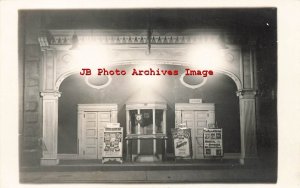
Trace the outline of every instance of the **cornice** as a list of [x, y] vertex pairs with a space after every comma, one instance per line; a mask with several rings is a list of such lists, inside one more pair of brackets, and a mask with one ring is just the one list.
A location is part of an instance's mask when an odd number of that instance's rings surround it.
[[[72, 38], [75, 33], [79, 44], [82, 44], [90, 42], [94, 42], [102, 44], [111, 45], [144, 45], [148, 43], [148, 38], [146, 30], [118, 30], [120, 31], [112, 30], [49, 30], [47, 31], [42, 31], [40, 34], [38, 39], [42, 50], [51, 49], [65, 49], [62, 47], [68, 47], [67, 48], [72, 46]], [[191, 44], [195, 44], [203, 42], [217, 42], [223, 45], [235, 45], [239, 43], [241, 39], [238, 35], [231, 33], [226, 33], [219, 30], [204, 30], [194, 29], [196, 30], [174, 31], [153, 31], [150, 39], [151, 45], [170, 45]]]

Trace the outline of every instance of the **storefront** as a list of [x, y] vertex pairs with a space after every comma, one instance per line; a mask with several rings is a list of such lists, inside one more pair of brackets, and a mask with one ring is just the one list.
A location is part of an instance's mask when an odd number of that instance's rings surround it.
[[[107, 12], [95, 11], [95, 15], [99, 15], [99, 26], [88, 26], [60, 25], [54, 13], [48, 15], [39, 23], [46, 23], [39, 27], [26, 25], [24, 81], [24, 143], [29, 145], [22, 146], [24, 152], [23, 159], [36, 157], [37, 165], [46, 166], [62, 165], [67, 161], [78, 161], [84, 164], [87, 160], [103, 166], [110, 162], [122, 166], [157, 165], [173, 166], [179, 164], [216, 164], [232, 160], [235, 164], [242, 165], [261, 156], [263, 146], [259, 145], [269, 139], [272, 144], [274, 134], [265, 135], [271, 129], [262, 123], [260, 105], [261, 95], [258, 91], [261, 78], [266, 80], [263, 70], [269, 68], [263, 62], [272, 60], [265, 58], [266, 53], [259, 52], [259, 36], [250, 32], [230, 29], [221, 26], [201, 27], [201, 17], [195, 16], [202, 12], [185, 11], [186, 17], [175, 14], [176, 10], [171, 14], [162, 10], [153, 10], [153, 19], [165, 19], [168, 24], [157, 23], [148, 27], [143, 27], [149, 22], [148, 17], [141, 17], [141, 27], [126, 27], [122, 24], [118, 25], [104, 16]], [[117, 14], [134, 17], [124, 10]], [[33, 126], [40, 127], [35, 132], [30, 134]], [[191, 25], [182, 24], [187, 18]], [[135, 11], [136, 15], [145, 15], [140, 11]], [[193, 14], [196, 20], [189, 20]], [[27, 17], [25, 23], [31, 23]], [[36, 28], [32, 33], [30, 28]], [[87, 13], [86, 20], [90, 18]], [[205, 11], [202, 16], [207, 16]]]

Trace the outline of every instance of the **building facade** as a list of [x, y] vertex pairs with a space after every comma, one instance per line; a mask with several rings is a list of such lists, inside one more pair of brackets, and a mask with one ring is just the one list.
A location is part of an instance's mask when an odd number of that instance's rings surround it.
[[[93, 159], [102, 160], [104, 148], [102, 133], [106, 123], [119, 123], [123, 129], [122, 154], [121, 159], [125, 162], [173, 161], [175, 156], [172, 129], [184, 123], [192, 127], [192, 143], [193, 147], [192, 160], [205, 160], [203, 152], [203, 128], [222, 128], [223, 159], [234, 159], [244, 165], [253, 161], [263, 161], [276, 169], [277, 155], [276, 89], [277, 85], [276, 9], [151, 9], [144, 10], [110, 10], [20, 11], [19, 37], [20, 93], [20, 124], [19, 133], [21, 166], [38, 166], [59, 165], [62, 160]], [[143, 122], [135, 120], [136, 114], [142, 114]], [[152, 154], [158, 157], [151, 159]]]

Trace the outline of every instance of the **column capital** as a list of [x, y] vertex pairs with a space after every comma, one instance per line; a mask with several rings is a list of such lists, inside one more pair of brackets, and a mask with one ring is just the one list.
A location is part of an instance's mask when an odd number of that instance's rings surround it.
[[236, 95], [240, 98], [249, 99], [254, 99], [257, 94], [257, 91], [256, 90], [252, 90], [242, 89], [244, 90], [240, 90], [236, 91]]
[[61, 96], [61, 92], [54, 90], [52, 91], [44, 91], [40, 92], [40, 96], [44, 98], [42, 99], [57, 99]]

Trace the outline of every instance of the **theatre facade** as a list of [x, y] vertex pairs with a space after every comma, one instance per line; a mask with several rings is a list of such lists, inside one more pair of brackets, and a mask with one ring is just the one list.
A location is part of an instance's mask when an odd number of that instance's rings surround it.
[[276, 11], [271, 9], [130, 9], [128, 10], [39, 10], [34, 11], [22, 10], [19, 14], [19, 37], [20, 124], [19, 133], [21, 166], [53, 166], [62, 164], [64, 161], [95, 160], [104, 165], [109, 161], [121, 165], [147, 163], [155, 164], [198, 163], [217, 161], [235, 160], [242, 166], [248, 163], [265, 161], [276, 167], [277, 155], [276, 89], [277, 85]]

